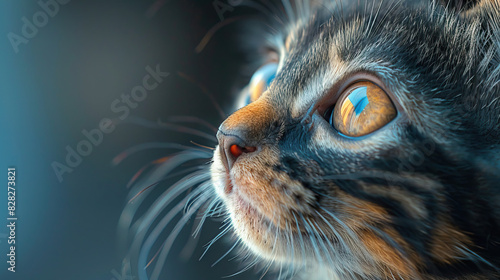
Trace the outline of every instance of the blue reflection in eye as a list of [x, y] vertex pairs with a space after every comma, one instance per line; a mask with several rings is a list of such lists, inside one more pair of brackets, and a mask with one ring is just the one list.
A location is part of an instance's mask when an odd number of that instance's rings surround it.
[[347, 98], [348, 98], [354, 108], [354, 109], [356, 116], [360, 114], [369, 103], [369, 101], [367, 97], [367, 87], [359, 87], [351, 92]]
[[248, 95], [246, 99], [246, 104], [248, 104], [255, 100], [261, 96], [263, 92], [265, 92], [276, 76], [276, 74], [278, 67], [278, 63], [268, 63], [257, 70], [252, 77], [248, 89]]
[[278, 65], [277, 63], [268, 63], [257, 70], [252, 77], [251, 82], [251, 83], [260, 81], [264, 81], [268, 87], [274, 78], [275, 78]]

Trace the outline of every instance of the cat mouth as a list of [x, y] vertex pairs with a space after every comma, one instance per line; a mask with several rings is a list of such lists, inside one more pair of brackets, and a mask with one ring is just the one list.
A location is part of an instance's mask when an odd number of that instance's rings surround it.
[[226, 176], [224, 184], [224, 192], [228, 199], [234, 211], [239, 215], [247, 215], [250, 217], [255, 218], [259, 220], [267, 226], [271, 225], [271, 220], [258, 210], [258, 208], [253, 205], [252, 198], [249, 198], [245, 195], [238, 191], [233, 182], [229, 173], [230, 172], [226, 172]]
[[266, 221], [265, 225], [270, 225], [266, 222], [269, 221], [261, 214], [258, 211], [255, 207], [251, 205], [252, 204], [242, 197], [240, 195], [236, 194], [233, 199], [233, 203], [235, 204], [235, 208], [236, 208], [240, 215], [248, 215], [252, 217], [257, 217], [261, 219], [261, 222]]
[[[240, 225], [238, 228], [240, 229], [244, 229], [244, 231], [251, 230], [246, 234], [255, 235], [255, 234], [259, 235], [259, 232], [269, 231], [278, 227], [272, 220], [260, 211], [254, 204], [251, 199], [246, 197], [242, 194], [237, 191], [238, 190], [233, 190], [229, 199], [228, 205], [231, 209], [230, 213], [231, 212]], [[255, 240], [260, 240], [264, 236], [254, 236]]]
[[224, 192], [232, 203], [234, 204], [237, 209], [240, 206], [245, 206], [242, 208], [251, 208], [256, 211], [255, 207], [251, 206], [251, 202], [246, 200], [248, 199], [246, 198], [245, 198], [239, 193], [235, 189], [231, 178], [229, 173], [227, 171], [226, 174], [226, 179], [224, 187]]

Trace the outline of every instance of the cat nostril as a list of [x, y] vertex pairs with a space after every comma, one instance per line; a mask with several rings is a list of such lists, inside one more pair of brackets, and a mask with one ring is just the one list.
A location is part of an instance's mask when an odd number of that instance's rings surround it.
[[257, 147], [250, 146], [246, 146], [241, 138], [237, 136], [231, 135], [226, 134], [220, 131], [217, 136], [219, 143], [222, 160], [225, 166], [228, 171], [230, 170], [237, 159], [242, 155], [246, 153], [251, 153], [256, 151]]
[[250, 153], [255, 151], [256, 149], [256, 147], [242, 147], [235, 144], [234, 144], [230, 146], [230, 151], [232, 155], [236, 158], [240, 156], [241, 154], [246, 153]]
[[230, 135], [229, 137], [225, 137], [224, 142], [225, 142], [223, 154], [223, 160], [225, 160], [225, 164], [228, 171], [231, 170], [231, 169], [236, 161], [242, 154], [255, 152], [257, 149], [256, 147], [252, 147], [235, 144], [233, 143], [236, 143], [230, 140], [234, 140]]
[[243, 148], [237, 145], [233, 144], [232, 146], [231, 144], [230, 150], [231, 154], [235, 157], [237, 158], [238, 157], [243, 153]]

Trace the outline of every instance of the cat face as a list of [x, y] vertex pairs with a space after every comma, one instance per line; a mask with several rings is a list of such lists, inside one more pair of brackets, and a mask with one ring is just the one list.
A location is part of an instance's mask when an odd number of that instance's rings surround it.
[[[482, 1], [471, 10], [458, 13], [435, 4], [417, 2], [326, 1], [305, 6], [298, 1], [296, 14], [288, 14], [290, 21], [266, 48], [272, 51], [241, 96], [248, 104], [229, 116], [219, 127], [211, 172], [212, 183], [218, 196], [223, 200], [236, 234], [251, 251], [261, 258], [292, 267], [316, 268], [329, 277], [351, 278], [388, 277], [418, 278], [439, 276], [474, 275], [479, 271], [490, 270], [497, 264], [498, 214], [499, 191], [500, 97], [500, 29], [500, 4], [495, 1]], [[478, 267], [467, 262], [483, 262]]]

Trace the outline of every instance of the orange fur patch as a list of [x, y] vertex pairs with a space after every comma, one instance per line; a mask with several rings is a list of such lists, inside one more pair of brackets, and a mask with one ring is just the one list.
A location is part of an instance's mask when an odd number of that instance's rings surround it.
[[285, 221], [291, 223], [294, 219], [291, 211], [301, 212], [304, 215], [308, 215], [311, 209], [303, 206], [313, 202], [315, 198], [312, 192], [307, 190], [298, 182], [293, 180], [286, 174], [276, 171], [268, 167], [274, 164], [277, 164], [279, 159], [277, 150], [265, 147], [255, 156], [251, 155], [239, 158], [232, 171], [232, 179], [235, 186], [235, 192], [252, 202], [252, 205], [256, 207], [260, 213], [277, 225], [283, 228], [285, 227]]
[[383, 196], [394, 200], [398, 201], [401, 205], [413, 218], [418, 219], [425, 219], [428, 215], [427, 211], [423, 205], [423, 201], [418, 197], [407, 191], [401, 188], [397, 187], [388, 186], [383, 188], [376, 186], [365, 184], [360, 184], [363, 191], [370, 194]]
[[253, 134], [257, 134], [262, 132], [272, 121], [276, 119], [276, 115], [275, 111], [269, 103], [265, 98], [262, 97], [237, 111], [230, 116], [225, 120], [221, 126], [225, 130], [230, 131], [234, 129], [242, 128], [249, 133]]
[[471, 245], [472, 242], [467, 234], [461, 231], [453, 225], [448, 222], [447, 219], [440, 217], [431, 242], [431, 254], [436, 261], [446, 264], [450, 264], [458, 261], [456, 257], [464, 257], [464, 255], [457, 246], [463, 246], [467, 247]]
[[392, 245], [388, 243], [366, 226], [374, 223], [383, 224], [391, 219], [384, 208], [373, 203], [359, 199], [345, 193], [341, 192], [338, 196], [347, 204], [343, 204], [337, 212], [342, 213], [347, 216], [343, 220], [353, 231], [358, 232], [361, 241], [372, 257], [383, 269], [389, 279], [398, 273], [402, 276], [416, 276], [419, 267], [421, 263], [421, 259], [403, 239], [392, 227], [388, 226], [379, 229], [383, 232], [405, 252], [405, 256]]
[[343, 213], [343, 217], [345, 214], [345, 220], [346, 224], [352, 228], [365, 228], [365, 223], [384, 222], [389, 221], [389, 216], [384, 208], [373, 203], [359, 199], [348, 194], [344, 192], [340, 191], [337, 196], [343, 203], [337, 206], [337, 213]]
[[[417, 267], [420, 262], [416, 255], [404, 256], [395, 248], [371, 231], [366, 231], [360, 234], [360, 238], [364, 245], [376, 261], [378, 263], [382, 264], [383, 270], [388, 279], [391, 279], [391, 275], [399, 275], [413, 279], [418, 275]], [[394, 230], [386, 229], [383, 231], [387, 234], [407, 252], [411, 252], [406, 244]]]

